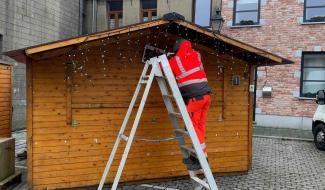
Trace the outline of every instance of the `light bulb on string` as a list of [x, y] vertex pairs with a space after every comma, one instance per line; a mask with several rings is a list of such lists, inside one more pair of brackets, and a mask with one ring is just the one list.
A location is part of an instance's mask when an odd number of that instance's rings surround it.
[[138, 32], [137, 38], [138, 37], [135, 41], [136, 49], [134, 52], [134, 55], [133, 56], [135, 60], [138, 56], [140, 48], [140, 39], [142, 39], [143, 33], [141, 30]]
[[180, 34], [180, 25], [181, 24], [177, 23], [177, 28], [178, 36], [182, 36]]
[[130, 35], [131, 31], [130, 33], [130, 27], [128, 27], [128, 32], [127, 36], [128, 36], [127, 42], [128, 46], [127, 45], [128, 51], [127, 49], [128, 53], [127, 52], [128, 56], [128, 61], [130, 65], [132, 62], [130, 50], [130, 40], [131, 42]]
[[167, 52], [168, 48], [169, 39], [168, 32], [170, 27], [170, 23], [169, 22], [165, 30], [164, 34], [165, 40], [164, 39], [165, 43], [165, 47], [164, 51]]
[[[157, 47], [157, 43], [159, 34], [160, 34], [160, 30], [158, 29], [161, 27], [157, 26], [155, 29], [159, 31], [157, 32], [155, 32], [154, 33], [154, 37], [153, 35], [154, 41], [154, 46]], [[158, 33], [158, 37], [157, 34], [157, 33]]]

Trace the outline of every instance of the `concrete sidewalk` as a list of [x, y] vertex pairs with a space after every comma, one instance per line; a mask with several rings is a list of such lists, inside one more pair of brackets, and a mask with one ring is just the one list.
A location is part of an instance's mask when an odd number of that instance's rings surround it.
[[311, 129], [310, 130], [294, 129], [287, 128], [283, 128], [265, 127], [257, 126], [253, 128], [253, 135], [256, 137], [267, 137], [282, 138], [286, 139], [286, 138], [290, 139], [301, 140], [313, 141], [313, 135]]

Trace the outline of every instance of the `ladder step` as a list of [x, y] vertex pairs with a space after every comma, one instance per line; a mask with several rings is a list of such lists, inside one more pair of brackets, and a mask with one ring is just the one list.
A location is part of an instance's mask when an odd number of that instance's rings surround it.
[[185, 145], [183, 145], [179, 147], [181, 148], [195, 155], [196, 155], [196, 151], [194, 149], [190, 148]]
[[204, 181], [197, 177], [191, 177], [191, 179], [198, 183], [207, 189], [211, 190], [210, 189], [210, 186]]
[[145, 76], [141, 78], [145, 80], [149, 79], [150, 75], [145, 75]]
[[122, 140], [127, 141], [128, 141], [128, 137], [126, 135], [122, 134], [119, 136]]
[[168, 94], [164, 94], [161, 96], [171, 98], [176, 98], [172, 95]]
[[166, 80], [166, 77], [161, 75], [156, 75], [154, 76], [158, 79], [161, 79]]
[[141, 80], [140, 84], [147, 84], [148, 80]]
[[179, 132], [186, 135], [188, 135], [190, 134], [186, 131], [182, 129], [175, 129], [176, 132]]
[[170, 112], [169, 114], [180, 118], [182, 117], [181, 113], [174, 112]]
[[194, 170], [190, 171], [189, 169], [190, 177], [197, 177], [197, 175], [201, 175], [205, 173], [204, 172], [203, 169], [198, 169], [200, 170]]

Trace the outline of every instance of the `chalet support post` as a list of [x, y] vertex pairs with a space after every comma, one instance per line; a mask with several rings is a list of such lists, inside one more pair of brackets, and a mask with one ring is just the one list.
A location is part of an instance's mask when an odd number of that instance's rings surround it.
[[[254, 114], [253, 110], [254, 106], [253, 107], [254, 101], [254, 93], [248, 90], [248, 93], [249, 91], [248, 114], [248, 136], [248, 168], [247, 168], [248, 170], [251, 169], [252, 165], [252, 142], [253, 124], [253, 114]], [[252, 85], [254, 85], [255, 81], [254, 80], [255, 69], [256, 69], [254, 66], [250, 65], [249, 68], [250, 73], [249, 78], [249, 80], [248, 89], [250, 88], [249, 86]], [[256, 87], [255, 88], [256, 90]]]
[[142, 23], [136, 26], [119, 28], [108, 32], [106, 31], [93, 34], [77, 38], [72, 38], [63, 42], [53, 43], [48, 44], [46, 45], [40, 46], [33, 48], [29, 48], [24, 51], [26, 51], [26, 55], [31, 56], [34, 54], [43, 52], [56, 49], [62, 48], [67, 46], [79, 44], [81, 42], [86, 43], [86, 42], [90, 43], [92, 41], [98, 40], [103, 38], [112, 37], [119, 35], [141, 30], [150, 27], [154, 27], [170, 23], [167, 21], [161, 20], [157, 20], [157, 21], [146, 23]]
[[224, 114], [225, 106], [225, 88], [226, 86], [225, 81], [226, 83], [225, 76], [225, 71], [226, 71], [224, 67], [222, 67], [222, 84], [221, 88], [222, 92], [222, 107], [220, 121], [224, 121], [225, 117], [224, 116], [225, 112]]
[[28, 58], [26, 67], [27, 81], [27, 163], [28, 173], [27, 175], [28, 189], [33, 189], [33, 139], [33, 64], [32, 59]]
[[72, 126], [73, 123], [76, 123], [72, 121], [72, 89], [73, 79], [72, 64], [70, 63], [66, 63], [65, 66], [65, 71], [66, 93], [66, 121], [67, 125], [68, 125]]

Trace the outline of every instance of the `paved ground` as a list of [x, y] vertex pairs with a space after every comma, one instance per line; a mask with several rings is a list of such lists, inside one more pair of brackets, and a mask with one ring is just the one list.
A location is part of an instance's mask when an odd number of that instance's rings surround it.
[[253, 133], [254, 131], [254, 136], [270, 136], [274, 137], [293, 138], [297, 138], [307, 140], [313, 140], [312, 130], [293, 129], [283, 128], [264, 127], [256, 126], [258, 127], [254, 127]]
[[[318, 151], [314, 146], [312, 142], [306, 141], [299, 141], [254, 137], [253, 150], [253, 168], [248, 174], [236, 176], [215, 177], [220, 190], [234, 190], [238, 189], [243, 190], [257, 190], [262, 189], [269, 190], [273, 189], [275, 190], [282, 189], [321, 190], [325, 189], [325, 152]], [[183, 179], [166, 182], [141, 184], [120, 187], [119, 190], [147, 189], [154, 190], [160, 189], [173, 190], [177, 189], [182, 190], [187, 190], [192, 189], [192, 183], [187, 179]], [[21, 184], [14, 190], [19, 190], [26, 189], [26, 184]], [[19, 165], [24, 166], [25, 162], [21, 161], [16, 163]], [[26, 171], [23, 167], [22, 171]]]
[[[257, 190], [261, 189], [270, 190], [286, 189], [313, 190], [321, 190], [325, 189], [325, 152], [318, 151], [311, 142], [303, 141], [298, 141], [264, 138], [258, 138], [254, 137], [254, 148], [253, 167], [251, 171], [246, 175], [222, 177], [216, 177], [216, 180], [220, 189], [229, 190]], [[156, 186], [156, 188], [143, 186], [139, 185], [135, 186], [126, 186], [120, 189], [126, 190], [133, 189], [175, 189], [186, 190], [191, 189], [191, 182], [188, 180], [178, 180], [161, 183], [153, 183], [148, 185]]]

